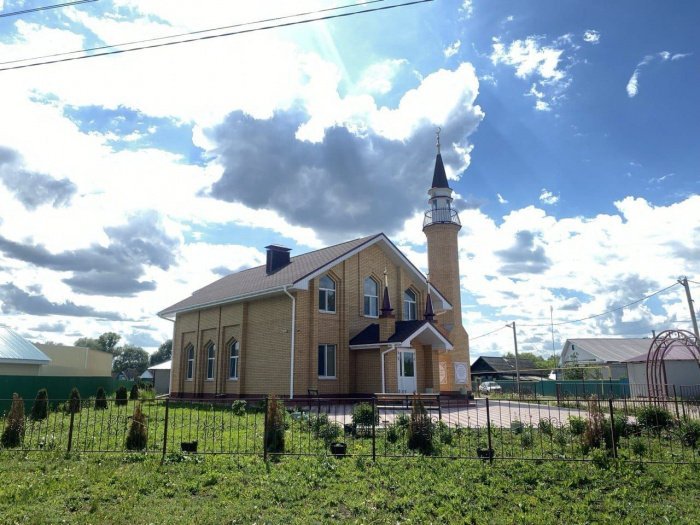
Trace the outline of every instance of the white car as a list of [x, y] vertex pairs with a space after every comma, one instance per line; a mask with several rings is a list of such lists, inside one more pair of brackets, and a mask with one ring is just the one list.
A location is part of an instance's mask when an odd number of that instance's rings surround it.
[[497, 382], [488, 381], [481, 384], [479, 388], [480, 393], [485, 394], [502, 393], [502, 388]]

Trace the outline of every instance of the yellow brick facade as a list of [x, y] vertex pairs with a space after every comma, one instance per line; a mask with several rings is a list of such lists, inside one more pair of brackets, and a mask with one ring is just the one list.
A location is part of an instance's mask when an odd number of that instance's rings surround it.
[[[405, 290], [410, 289], [416, 294], [418, 319], [422, 319], [426, 297], [426, 286], [393, 257], [386, 246], [377, 242], [337, 264], [326, 273], [336, 284], [336, 311], [332, 313], [319, 311], [319, 276], [311, 280], [307, 290], [289, 290], [296, 300], [295, 326], [294, 397], [306, 396], [312, 388], [325, 396], [381, 393], [382, 384], [380, 356], [387, 346], [358, 350], [349, 348], [349, 340], [372, 323], [403, 321], [403, 298]], [[290, 396], [290, 354], [292, 319], [292, 299], [282, 292], [272, 296], [177, 314], [174, 328], [171, 391], [175, 396], [192, 397], [280, 395]], [[417, 392], [439, 391], [439, 355], [437, 350], [415, 343]], [[384, 274], [385, 270], [395, 319], [387, 320], [364, 316], [364, 279], [370, 276], [379, 283], [379, 305], [384, 289]], [[336, 345], [336, 363], [335, 378], [320, 378], [318, 374], [318, 345]], [[398, 379], [396, 350], [385, 354], [385, 387], [387, 392], [398, 392]], [[238, 341], [240, 350], [238, 379], [229, 378], [229, 349], [233, 340]], [[215, 345], [216, 350], [214, 379], [207, 380], [207, 349], [209, 344]], [[194, 373], [191, 379], [187, 378], [187, 347], [194, 348]]]

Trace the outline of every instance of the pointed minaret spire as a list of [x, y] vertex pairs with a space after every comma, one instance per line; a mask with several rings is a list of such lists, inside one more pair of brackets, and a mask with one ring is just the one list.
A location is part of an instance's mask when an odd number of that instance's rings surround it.
[[432, 301], [430, 293], [430, 286], [429, 273], [426, 280], [427, 287], [426, 308], [425, 307], [424, 319], [432, 323], [434, 322], [434, 318], [435, 316], [433, 308]]
[[381, 313], [380, 317], [384, 318], [389, 317], [393, 317], [393, 309], [390, 302], [387, 271], [385, 267], [384, 274], [384, 289]]
[[432, 184], [432, 188], [449, 188], [449, 186], [441, 154], [441, 149], [440, 136], [441, 128], [437, 128], [436, 133], [437, 138], [436, 141], [436, 145], [437, 153]]

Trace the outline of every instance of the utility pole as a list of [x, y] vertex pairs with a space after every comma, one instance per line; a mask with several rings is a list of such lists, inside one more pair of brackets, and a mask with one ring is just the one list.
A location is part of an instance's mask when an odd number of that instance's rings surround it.
[[520, 379], [519, 366], [519, 362], [517, 341], [516, 328], [516, 324], [514, 320], [511, 324], [506, 324], [507, 327], [511, 327], [513, 331], [514, 347], [515, 354], [516, 374], [516, 381], [518, 396], [519, 400], [521, 397]]
[[696, 316], [688, 282], [687, 277], [684, 276], [683, 278], [678, 280], [679, 283], [684, 286], [688, 303], [689, 308], [694, 332], [696, 338], [696, 342], [700, 342], [700, 335], [697, 322]]

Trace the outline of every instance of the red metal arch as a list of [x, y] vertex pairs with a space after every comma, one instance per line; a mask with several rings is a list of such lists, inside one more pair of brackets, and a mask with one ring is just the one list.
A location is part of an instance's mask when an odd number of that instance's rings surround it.
[[667, 330], [658, 334], [652, 341], [647, 355], [646, 368], [646, 372], [648, 395], [650, 399], [663, 399], [668, 397], [666, 369], [664, 361], [672, 348], [685, 348], [700, 368], [700, 353], [699, 342], [693, 333], [683, 330]]

